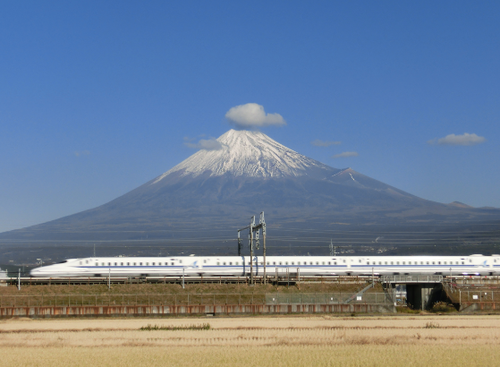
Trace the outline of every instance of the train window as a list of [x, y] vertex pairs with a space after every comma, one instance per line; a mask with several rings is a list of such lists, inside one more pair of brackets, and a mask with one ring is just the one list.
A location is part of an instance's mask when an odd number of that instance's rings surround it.
[[291, 262], [291, 265], [294, 265], [294, 262]]
[[217, 265], [220, 265], [220, 262], [217, 262]]
[[389, 262], [385, 261], [385, 265], [389, 264], [387, 263]]
[[444, 261], [444, 265], [448, 264], [446, 263], [448, 262]]
[[155, 262], [154, 263], [153, 261], [152, 266], [155, 266]]
[[319, 265], [319, 262], [317, 260], [316, 265]]
[[438, 261], [438, 265], [442, 264], [440, 263], [442, 262]]
[[171, 266], [174, 266], [174, 262], [171, 262]]
[[429, 265], [429, 261], [427, 261], [426, 264]]
[[359, 263], [361, 263], [362, 262], [360, 258]]
[[464, 265], [464, 261], [462, 261], [462, 265]]
[[379, 261], [379, 265], [382, 265], [382, 263], [383, 262]]
[[[81, 264], [79, 265], [82, 265], [82, 261], [78, 262]], [[495, 261], [496, 263], [496, 260]]]
[[435, 265], [435, 262], [433, 260], [432, 264]]
[[[235, 265], [239, 265], [239, 262], [235, 262]], [[264, 264], [262, 263], [261, 263], [262, 265]]]
[[88, 264], [88, 260], [86, 260], [86, 264]]
[[279, 265], [282, 265], [282, 262], [279, 262]]
[[325, 262], [323, 260], [322, 265], [325, 265]]
[[[404, 260], [402, 263], [404, 266], [406, 264]], [[398, 261], [398, 263], [399, 263], [399, 262]]]
[[125, 264], [122, 262], [121, 265], [122, 266]]
[[226, 264], [226, 262], [223, 262], [224, 267]]
[[97, 262], [96, 261], [95, 266], [99, 266]]
[[[101, 266], [105, 266], [105, 265], [104, 261], [102, 264], [101, 262]], [[96, 264], [98, 264], [97, 262]]]
[[130, 266], [130, 264], [131, 263], [127, 262], [127, 266]]
[[395, 264], [393, 263], [395, 262], [391, 261], [391, 265]]
[[206, 263], [206, 260], [202, 261], [205, 263]]
[[370, 265], [370, 263], [371, 262], [367, 261], [367, 265]]
[[182, 264], [182, 260], [179, 260], [179, 263]]
[[337, 265], [337, 262], [335, 260], [334, 265]]
[[108, 262], [108, 266], [111, 266], [111, 264], [112, 263]]
[[135, 262], [133, 264], [135, 267], [137, 263]]
[[273, 265], [276, 265], [276, 262], [273, 262]]
[[229, 262], [229, 265], [232, 265], [232, 262]]
[[141, 266], [144, 264], [141, 262], [138, 264]]
[[313, 262], [310, 262], [310, 265], [313, 265]]
[[288, 262], [285, 262], [285, 265], [288, 265]]
[[331, 265], [331, 262], [329, 260], [328, 265]]
[[343, 260], [344, 263], [346, 263], [346, 260]]

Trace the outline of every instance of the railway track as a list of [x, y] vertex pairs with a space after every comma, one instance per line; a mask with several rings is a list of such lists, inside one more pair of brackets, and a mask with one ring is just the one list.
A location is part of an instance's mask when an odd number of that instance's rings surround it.
[[[250, 277], [220, 276], [187, 276], [183, 278], [182, 276], [165, 276], [161, 277], [59, 277], [55, 278], [51, 277], [13, 277], [6, 279], [3, 283], [6, 285], [29, 285], [33, 286], [40, 285], [81, 285], [104, 284], [137, 284], [146, 283], [179, 284], [250, 284]], [[266, 277], [266, 278], [254, 276], [254, 282], [257, 284], [291, 285], [299, 283], [329, 283], [352, 284], [363, 284], [373, 279], [369, 276], [332, 276], [310, 277], [289, 275], [291, 276]], [[376, 276], [374, 280], [379, 279]]]

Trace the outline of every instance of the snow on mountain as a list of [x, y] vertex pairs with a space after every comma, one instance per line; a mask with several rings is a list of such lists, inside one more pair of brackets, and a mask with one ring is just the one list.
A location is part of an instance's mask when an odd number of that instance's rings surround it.
[[264, 178], [295, 177], [308, 175], [311, 171], [324, 170], [332, 171], [332, 168], [317, 161], [302, 155], [286, 147], [259, 131], [235, 130], [231, 129], [216, 140], [221, 144], [221, 149], [215, 150], [201, 150], [196, 153], [154, 180], [152, 184], [157, 183], [172, 173], [177, 172], [182, 176], [189, 175], [193, 177], [208, 173], [212, 176], [221, 176], [227, 174], [231, 174], [235, 176], [242, 176]]

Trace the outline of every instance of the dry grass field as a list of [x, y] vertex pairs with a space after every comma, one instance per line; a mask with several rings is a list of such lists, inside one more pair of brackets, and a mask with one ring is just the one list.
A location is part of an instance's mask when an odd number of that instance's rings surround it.
[[[21, 319], [0, 321], [0, 366], [183, 366], [187, 365], [200, 366], [428, 366], [436, 365], [471, 366], [500, 366], [500, 316], [414, 316], [382, 317], [331, 317], [326, 315], [321, 317], [296, 316], [232, 318], [122, 319], [71, 319], [37, 320]], [[207, 323], [211, 326], [209, 330], [198, 330]]]

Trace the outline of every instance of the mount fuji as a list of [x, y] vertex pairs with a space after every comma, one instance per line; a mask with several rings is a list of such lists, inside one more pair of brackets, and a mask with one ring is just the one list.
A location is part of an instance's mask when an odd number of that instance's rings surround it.
[[280, 144], [261, 132], [241, 130], [230, 130], [218, 138], [211, 150], [202, 149], [171, 169], [141, 186], [110, 202], [98, 207], [42, 224], [0, 234], [0, 239], [23, 240], [77, 240], [92, 241], [150, 239], [211, 238], [234, 238], [236, 229], [247, 225], [250, 216], [264, 211], [271, 228], [296, 230], [296, 236], [300, 236], [300, 231], [311, 230], [328, 230], [337, 225], [373, 225], [425, 223], [455, 223], [466, 220], [480, 220], [489, 216], [490, 212], [465, 206], [443, 204], [422, 199], [359, 173], [350, 168], [336, 169], [300, 154]]

